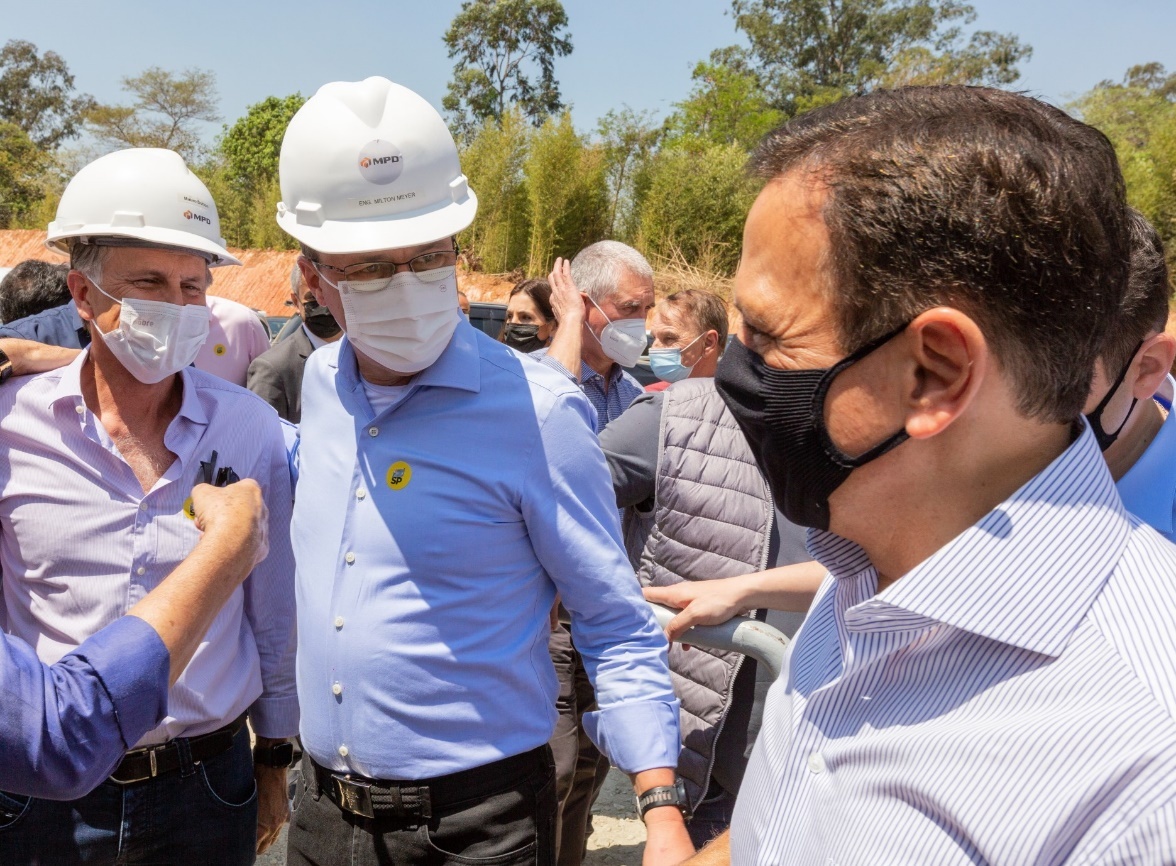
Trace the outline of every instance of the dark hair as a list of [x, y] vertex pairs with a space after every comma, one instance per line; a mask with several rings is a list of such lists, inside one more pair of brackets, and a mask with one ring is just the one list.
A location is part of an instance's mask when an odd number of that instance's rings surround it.
[[0, 282], [0, 323], [9, 323], [67, 303], [71, 297], [67, 281], [69, 270], [67, 265], [34, 260], [26, 260], [17, 265]]
[[1112, 329], [1102, 355], [1106, 374], [1113, 377], [1126, 366], [1142, 341], [1152, 332], [1163, 331], [1167, 322], [1172, 291], [1163, 242], [1159, 234], [1143, 214], [1129, 207], [1128, 218], [1130, 245], [1130, 262], [1127, 288], [1120, 307], [1117, 325]]
[[936, 86], [873, 92], [803, 114], [768, 136], [753, 158], [756, 172], [771, 179], [802, 168], [829, 191], [823, 216], [830, 237], [830, 298], [844, 350], [851, 352], [941, 303], [962, 310], [977, 322], [1016, 390], [1019, 412], [1052, 423], [1076, 419], [1088, 395], [1095, 360], [1102, 350], [1126, 288], [1129, 252], [1124, 184], [1112, 146], [1102, 133], [1049, 105], [1018, 94], [980, 87]]
[[528, 296], [541, 314], [549, 323], [555, 319], [550, 300], [552, 290], [548, 282], [543, 279], [526, 279], [516, 284], [512, 289], [508, 297], [508, 301], [516, 295], [521, 293]]
[[718, 348], [720, 356], [726, 346], [729, 326], [727, 306], [723, 299], [714, 293], [697, 289], [686, 289], [670, 295], [661, 302], [664, 306], [671, 307], [680, 315], [687, 317], [698, 326], [700, 333], [714, 329], [718, 334]]

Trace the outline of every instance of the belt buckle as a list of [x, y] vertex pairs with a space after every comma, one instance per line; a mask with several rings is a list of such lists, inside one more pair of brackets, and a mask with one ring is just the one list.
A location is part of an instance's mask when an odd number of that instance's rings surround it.
[[332, 775], [340, 801], [341, 807], [352, 813], [374, 820], [375, 816], [370, 793], [371, 784], [366, 782], [360, 782], [338, 776]]
[[[146, 747], [142, 751], [148, 756], [149, 770], [148, 775], [140, 775], [130, 779], [121, 779], [111, 775], [108, 780], [118, 785], [123, 786], [134, 784], [154, 778], [158, 775], [157, 760], [156, 754], [158, 749], [168, 744], [167, 743]], [[137, 750], [133, 750], [124, 757], [133, 755]]]

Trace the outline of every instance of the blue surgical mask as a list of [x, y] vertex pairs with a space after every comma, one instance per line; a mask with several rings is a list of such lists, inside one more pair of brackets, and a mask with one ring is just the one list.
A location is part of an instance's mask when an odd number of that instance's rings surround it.
[[648, 353], [651, 370], [660, 380], [670, 383], [678, 382], [689, 377], [695, 365], [685, 366], [681, 360], [682, 352], [698, 341], [703, 335], [701, 334], [683, 348], [651, 349]]

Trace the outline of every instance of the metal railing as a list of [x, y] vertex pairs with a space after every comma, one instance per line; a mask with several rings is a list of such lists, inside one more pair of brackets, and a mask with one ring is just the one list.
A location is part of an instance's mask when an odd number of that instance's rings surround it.
[[[773, 678], [777, 678], [781, 672], [789, 641], [785, 634], [771, 625], [745, 617], [735, 617], [721, 624], [712, 626], [693, 626], [677, 640], [688, 645], [738, 652], [750, 656], [769, 670]], [[664, 629], [669, 622], [680, 611], [655, 603], [650, 604], [660, 626]]]

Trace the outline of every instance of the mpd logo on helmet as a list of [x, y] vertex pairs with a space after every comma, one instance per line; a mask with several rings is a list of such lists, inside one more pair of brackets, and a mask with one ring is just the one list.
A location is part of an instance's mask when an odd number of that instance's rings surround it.
[[370, 183], [385, 185], [393, 182], [399, 178], [403, 167], [403, 157], [399, 149], [390, 142], [377, 139], [369, 142], [362, 147], [358, 155], [358, 167], [363, 178]]
[[196, 213], [189, 209], [184, 212], [183, 215], [187, 220], [195, 220], [211, 226], [212, 221], [209, 217]]

